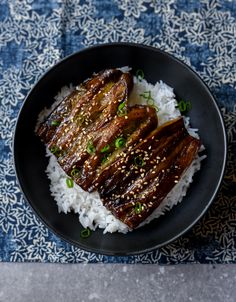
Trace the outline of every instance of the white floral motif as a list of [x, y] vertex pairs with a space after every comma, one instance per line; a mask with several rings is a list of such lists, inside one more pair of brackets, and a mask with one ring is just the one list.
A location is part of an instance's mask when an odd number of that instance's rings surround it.
[[37, 65], [38, 63], [41, 68], [48, 68], [48, 67], [53, 65], [54, 64], [59, 60], [60, 56], [60, 50], [55, 48], [56, 47], [49, 46], [45, 48], [42, 53], [38, 56], [37, 61]]
[[17, 219], [16, 217], [17, 209], [13, 207], [14, 206], [10, 203], [6, 203], [8, 204], [0, 204], [0, 223], [2, 230], [6, 233], [8, 232], [10, 228], [12, 228], [16, 223], [17, 225]]
[[22, 78], [21, 80], [22, 74], [22, 72], [17, 69], [18, 68], [12, 67], [2, 73], [2, 79], [0, 79], [0, 98], [2, 99], [2, 103], [3, 105], [7, 105], [9, 104], [13, 106], [17, 106], [16, 105], [19, 100], [23, 100], [24, 96], [23, 92], [22, 94], [22, 89], [26, 86]]
[[31, 8], [30, 4], [33, 2], [31, 0], [24, 2], [18, 0], [18, 1], [13, 0], [9, 0], [10, 15], [15, 18], [18, 19], [25, 19], [29, 18], [29, 12]]
[[144, 2], [148, 2], [150, 1], [140, 0], [124, 0], [122, 1], [117, 1], [119, 6], [124, 12], [125, 17], [133, 16], [137, 18], [139, 18], [141, 13], [146, 11], [147, 9], [147, 8], [144, 4]]
[[170, 1], [162, 0], [151, 0], [149, 1], [150, 3], [150, 7], [152, 7], [153, 8], [155, 13], [159, 14], [163, 12], [164, 10], [167, 14], [171, 9], [171, 6], [176, 2], [173, 0], [168, 0]]
[[20, 191], [19, 188], [15, 183], [14, 181], [8, 181], [4, 180], [3, 182], [2, 180], [2, 186], [0, 189], [1, 198], [1, 202], [4, 204], [12, 203], [16, 203], [17, 201], [17, 193], [21, 192]]

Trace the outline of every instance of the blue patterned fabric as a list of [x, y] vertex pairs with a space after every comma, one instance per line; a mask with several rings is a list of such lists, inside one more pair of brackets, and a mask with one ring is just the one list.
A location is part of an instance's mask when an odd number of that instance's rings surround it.
[[[236, 107], [235, 103], [236, 95], [235, 85], [236, 81], [236, 0], [203, 0], [199, 1], [191, 0], [82, 0], [1, 0], [0, 7], [0, 261], [30, 261], [72, 263], [85, 262], [159, 263], [163, 264], [188, 263], [236, 263], [236, 199], [235, 195], [236, 179], [236, 166], [235, 162], [236, 146]], [[35, 82], [48, 68], [64, 57], [89, 45], [117, 41], [128, 41], [156, 46], [177, 56], [195, 69], [209, 86], [222, 110], [227, 128], [229, 140], [229, 151], [227, 171], [218, 197], [209, 210], [190, 232], [173, 243], [159, 249], [142, 255], [127, 257], [109, 257], [87, 252], [66, 243], [58, 238], [45, 227], [35, 216], [24, 199], [17, 185], [12, 160], [12, 138], [16, 118], [25, 96]]]

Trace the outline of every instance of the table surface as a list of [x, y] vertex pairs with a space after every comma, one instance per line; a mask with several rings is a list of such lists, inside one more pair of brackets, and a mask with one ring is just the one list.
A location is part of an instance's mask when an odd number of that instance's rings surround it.
[[236, 298], [236, 265], [178, 265], [174, 266], [142, 265], [100, 264], [65, 264], [15, 263], [0, 263], [0, 302], [8, 302], [29, 301], [33, 302], [44, 301], [44, 302], [77, 301], [83, 302], [90, 301], [111, 301], [115, 302], [130, 301], [140, 302], [146, 301], [150, 302], [155, 301], [169, 301], [182, 302], [189, 301], [194, 302], [215, 301], [234, 302]]

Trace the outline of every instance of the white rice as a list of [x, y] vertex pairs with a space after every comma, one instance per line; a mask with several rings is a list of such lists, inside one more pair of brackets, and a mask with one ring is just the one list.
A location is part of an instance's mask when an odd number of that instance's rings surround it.
[[[116, 218], [103, 206], [101, 201], [97, 192], [89, 193], [81, 189], [78, 185], [74, 184], [73, 188], [67, 188], [66, 181], [67, 176], [60, 166], [57, 162], [56, 157], [47, 150], [47, 155], [49, 158], [49, 163], [46, 171], [47, 175], [51, 182], [50, 187], [51, 193], [57, 204], [59, 212], [67, 213], [72, 211], [78, 214], [79, 220], [83, 227], [93, 230], [97, 228], [104, 229], [104, 233], [109, 232], [120, 232], [125, 233], [129, 231], [129, 227]], [[134, 77], [134, 86], [129, 100], [129, 104], [146, 104], [145, 99], [139, 95], [147, 91], [151, 91], [151, 95], [155, 102], [155, 105], [159, 108], [158, 117], [159, 125], [180, 116], [173, 89], [161, 81], [153, 85], [144, 80], [140, 82]], [[200, 169], [200, 161], [206, 157], [197, 155], [190, 167], [185, 172], [181, 179], [169, 193], [162, 203], [141, 225], [148, 223], [153, 219], [165, 214], [166, 211], [170, 210], [173, 206], [182, 201], [193, 178], [194, 173]], [[36, 127], [48, 116], [49, 112], [53, 110], [58, 103], [73, 90], [72, 86], [68, 87], [63, 87], [55, 98], [55, 102], [51, 108], [43, 110], [40, 115]], [[188, 131], [192, 136], [198, 137], [197, 129], [191, 129], [189, 118], [185, 118], [185, 124]]]

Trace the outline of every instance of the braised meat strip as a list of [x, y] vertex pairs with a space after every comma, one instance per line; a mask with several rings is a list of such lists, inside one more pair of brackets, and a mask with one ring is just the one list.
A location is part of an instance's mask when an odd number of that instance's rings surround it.
[[37, 134], [57, 158], [58, 162], [66, 173], [79, 185], [85, 190], [91, 192], [97, 190], [105, 207], [132, 229], [136, 227], [156, 209], [171, 190], [179, 181], [182, 175], [192, 162], [200, 147], [200, 141], [189, 135], [184, 125], [182, 116], [158, 127], [158, 121], [155, 108], [144, 105], [129, 106], [128, 99], [133, 86], [133, 77], [129, 72], [125, 73], [117, 69], [108, 69], [94, 75], [79, 86], [56, 107], [38, 129]]
[[[37, 132], [38, 134], [45, 143], [48, 143], [54, 137], [54, 139], [51, 143], [57, 139], [57, 133], [61, 133], [70, 123], [70, 118], [74, 118], [78, 122], [80, 122], [79, 112], [82, 111], [83, 106], [88, 106], [91, 100], [100, 93], [108, 82], [113, 83], [111, 82], [116, 81], [119, 76], [121, 76], [121, 71], [116, 69], [109, 69], [99, 73], [78, 86], [75, 90], [60, 103], [51, 113], [45, 122], [41, 124]], [[80, 120], [85, 120], [82, 116]]]
[[170, 191], [179, 181], [184, 171], [188, 168], [195, 156], [200, 146], [200, 142], [188, 134], [184, 126], [182, 118], [180, 118], [164, 125], [151, 133], [151, 135], [126, 154], [126, 160], [123, 169], [118, 169], [111, 175], [105, 179], [102, 188], [98, 189], [104, 205], [118, 218], [125, 223], [131, 228], [135, 228], [157, 208]]

